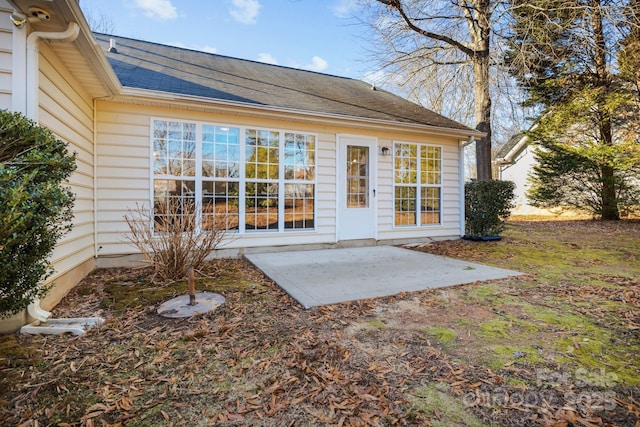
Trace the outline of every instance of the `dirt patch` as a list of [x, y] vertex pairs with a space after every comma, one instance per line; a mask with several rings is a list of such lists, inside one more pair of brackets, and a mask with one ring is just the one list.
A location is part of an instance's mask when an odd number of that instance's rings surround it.
[[459, 297], [458, 292], [446, 289], [433, 291], [428, 295], [422, 295], [388, 303], [372, 310], [371, 317], [352, 324], [345, 332], [349, 335], [355, 335], [359, 332], [375, 329], [389, 329], [391, 333], [405, 334], [412, 333], [424, 337], [428, 345], [441, 349], [447, 348], [449, 354], [456, 360], [469, 362], [469, 355], [476, 353], [483, 348], [482, 340], [471, 332], [472, 327], [494, 318], [495, 314], [483, 307], [468, 303]]

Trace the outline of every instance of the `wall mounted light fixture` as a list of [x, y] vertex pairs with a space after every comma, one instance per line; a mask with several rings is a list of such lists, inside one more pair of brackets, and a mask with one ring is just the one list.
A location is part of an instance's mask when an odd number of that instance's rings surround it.
[[13, 24], [16, 28], [22, 28], [27, 21], [27, 17], [23, 14], [15, 12], [15, 13], [10, 14], [9, 17]]
[[384, 156], [389, 156], [391, 152], [389, 147], [383, 146], [381, 147], [380, 148], [380, 154]]

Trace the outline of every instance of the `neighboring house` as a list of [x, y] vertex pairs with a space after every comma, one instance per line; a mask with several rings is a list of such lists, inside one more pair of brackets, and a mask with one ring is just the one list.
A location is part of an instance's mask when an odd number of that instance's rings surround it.
[[494, 162], [499, 180], [511, 181], [515, 183], [515, 207], [512, 211], [512, 215], [527, 214], [532, 210], [537, 209], [529, 205], [526, 193], [530, 186], [527, 180], [532, 167], [535, 163], [532, 147], [530, 147], [528, 137], [520, 134], [516, 134], [509, 139], [498, 151]]
[[529, 182], [529, 178], [537, 161], [534, 154], [535, 148], [528, 137], [520, 134], [513, 136], [496, 154], [494, 171], [497, 173], [497, 179], [512, 181], [516, 184], [515, 193], [515, 206], [512, 212], [512, 216], [522, 215], [564, 217], [562, 218], [589, 218], [592, 216], [587, 212], [558, 207], [556, 208], [538, 208], [530, 204], [527, 194], [531, 186]]
[[532, 206], [527, 197], [527, 193], [530, 187], [528, 180], [529, 176], [532, 171], [536, 161], [534, 154], [534, 147], [531, 146], [529, 138], [521, 134], [516, 134], [497, 152], [495, 163], [499, 180], [512, 181], [516, 184], [515, 193], [515, 206], [512, 211], [512, 215], [558, 215], [560, 212], [555, 213], [547, 209], [543, 209]]
[[[462, 148], [481, 133], [358, 80], [281, 67], [91, 32], [76, 0], [0, 0], [0, 107], [22, 112], [50, 129], [76, 152], [78, 166], [69, 183], [76, 195], [74, 229], [62, 239], [51, 259], [56, 270], [55, 288], [41, 304], [45, 309], [53, 306], [94, 267], [125, 266], [140, 256], [123, 236], [129, 231], [123, 215], [138, 204], [153, 206], [153, 200], [188, 199], [201, 203], [204, 216], [215, 211], [226, 215], [234, 236], [223, 249], [228, 256], [267, 247], [328, 247], [353, 244], [395, 243], [457, 238], [464, 234]], [[20, 24], [21, 13], [29, 19], [20, 29], [11, 22]], [[13, 319], [13, 325], [26, 322], [26, 314]]]

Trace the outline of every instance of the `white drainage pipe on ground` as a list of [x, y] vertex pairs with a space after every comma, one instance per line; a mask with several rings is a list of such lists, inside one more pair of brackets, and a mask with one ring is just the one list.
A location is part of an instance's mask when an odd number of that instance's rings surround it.
[[83, 335], [90, 327], [99, 326], [105, 323], [105, 319], [98, 317], [90, 317], [88, 318], [73, 318], [51, 319], [44, 322], [36, 321], [30, 324], [23, 326], [20, 330], [21, 333], [34, 335], [41, 334], [58, 335], [68, 333], [75, 335]]

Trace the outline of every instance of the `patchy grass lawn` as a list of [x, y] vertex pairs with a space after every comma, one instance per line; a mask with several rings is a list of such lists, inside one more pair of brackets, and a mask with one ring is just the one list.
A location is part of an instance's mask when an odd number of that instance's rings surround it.
[[640, 425], [640, 222], [559, 221], [555, 222], [513, 222], [500, 242], [440, 242], [424, 245], [419, 250], [525, 271], [525, 276], [305, 310], [243, 260], [214, 261], [201, 275], [196, 288], [222, 293], [228, 302], [209, 315], [180, 320], [162, 319], [154, 313], [158, 303], [186, 291], [185, 282], [161, 287], [148, 282], [149, 270], [117, 269], [99, 270], [88, 276], [54, 311], [55, 317], [106, 316], [107, 324], [82, 336], [0, 336], [0, 425], [115, 425], [138, 426], [173, 425], [225, 425], [294, 426], [347, 425], [519, 426]]

